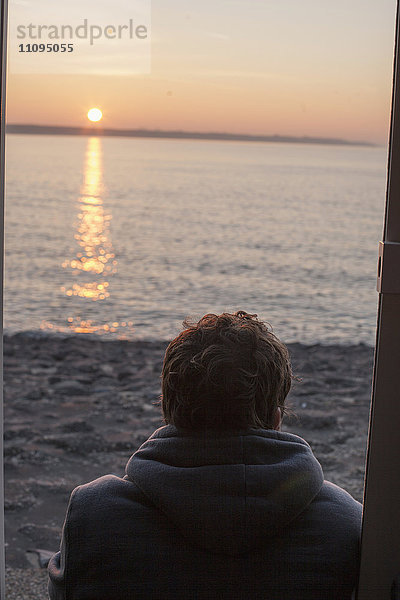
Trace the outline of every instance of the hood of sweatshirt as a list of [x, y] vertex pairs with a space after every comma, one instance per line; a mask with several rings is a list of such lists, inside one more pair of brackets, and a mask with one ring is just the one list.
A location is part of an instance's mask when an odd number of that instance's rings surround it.
[[136, 451], [127, 464], [125, 478], [134, 482], [151, 502], [171, 520], [189, 542], [208, 551], [231, 555], [245, 554], [263, 544], [263, 540], [277, 535], [308, 507], [323, 486], [323, 472], [308, 443], [296, 435], [273, 430], [253, 429], [243, 432], [195, 433], [176, 429], [172, 426], [165, 426], [155, 431], [149, 439]]

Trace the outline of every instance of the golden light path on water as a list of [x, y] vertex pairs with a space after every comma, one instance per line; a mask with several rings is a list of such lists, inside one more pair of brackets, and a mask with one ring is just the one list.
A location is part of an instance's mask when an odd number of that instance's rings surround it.
[[[61, 291], [69, 297], [78, 297], [87, 302], [106, 301], [110, 296], [110, 279], [117, 271], [117, 263], [110, 236], [110, 224], [112, 217], [105, 209], [103, 203], [104, 190], [103, 177], [101, 140], [97, 137], [90, 137], [87, 144], [85, 157], [84, 178], [78, 203], [78, 211], [74, 237], [78, 246], [74, 257], [63, 260], [62, 267], [75, 273], [75, 280], [70, 286], [61, 286]], [[41, 328], [64, 332], [71, 331], [78, 333], [114, 333], [121, 328], [127, 328], [132, 331], [133, 323], [129, 321], [113, 322], [101, 324], [96, 324], [92, 319], [79, 316], [68, 316], [66, 326], [61, 326], [45, 321], [41, 323]], [[85, 302], [78, 314], [84, 314]]]
[[109, 282], [105, 279], [115, 273], [117, 264], [109, 235], [109, 228], [111, 216], [105, 212], [102, 199], [103, 189], [101, 143], [99, 137], [90, 137], [86, 152], [84, 180], [79, 201], [79, 209], [77, 220], [75, 238], [78, 245], [78, 250], [75, 257], [71, 260], [67, 260], [62, 264], [63, 268], [68, 268], [99, 276], [93, 281], [86, 281], [82, 283], [75, 282], [71, 288], [62, 288], [68, 297], [73, 295], [88, 298], [94, 301], [103, 300], [109, 296]]

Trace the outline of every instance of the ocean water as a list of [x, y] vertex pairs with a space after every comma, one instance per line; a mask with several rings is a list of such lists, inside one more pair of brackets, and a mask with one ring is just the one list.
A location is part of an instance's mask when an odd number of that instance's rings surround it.
[[268, 321], [279, 336], [287, 342], [322, 343], [374, 343], [377, 304], [376, 269], [378, 243], [382, 235], [386, 170], [386, 148], [293, 144], [59, 136], [9, 135], [7, 139], [6, 208], [5, 330], [11, 332], [31, 330], [87, 334], [134, 339], [167, 339], [176, 335], [185, 316], [198, 317], [208, 312], [247, 310]]

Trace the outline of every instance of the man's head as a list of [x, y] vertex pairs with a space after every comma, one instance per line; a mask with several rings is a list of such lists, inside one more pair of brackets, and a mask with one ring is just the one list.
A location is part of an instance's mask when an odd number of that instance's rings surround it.
[[162, 407], [165, 422], [186, 429], [220, 429], [277, 428], [277, 415], [284, 412], [284, 403], [291, 386], [292, 374], [287, 348], [257, 316], [240, 311], [234, 314], [224, 313], [220, 315], [207, 314], [196, 323], [184, 322], [185, 329], [169, 344], [165, 355], [162, 374]]

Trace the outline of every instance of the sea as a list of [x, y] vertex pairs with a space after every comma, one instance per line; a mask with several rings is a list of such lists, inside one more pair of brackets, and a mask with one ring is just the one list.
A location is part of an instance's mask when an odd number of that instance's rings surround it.
[[386, 180], [387, 149], [383, 147], [313, 144], [9, 134], [6, 143], [5, 278], [4, 323], [6, 333], [27, 331], [40, 334], [100, 336], [104, 338], [167, 340], [177, 335], [186, 316], [194, 320], [207, 313], [242, 310], [259, 315], [286, 342], [333, 344], [374, 344], [377, 307], [376, 274], [378, 243], [382, 236]]

